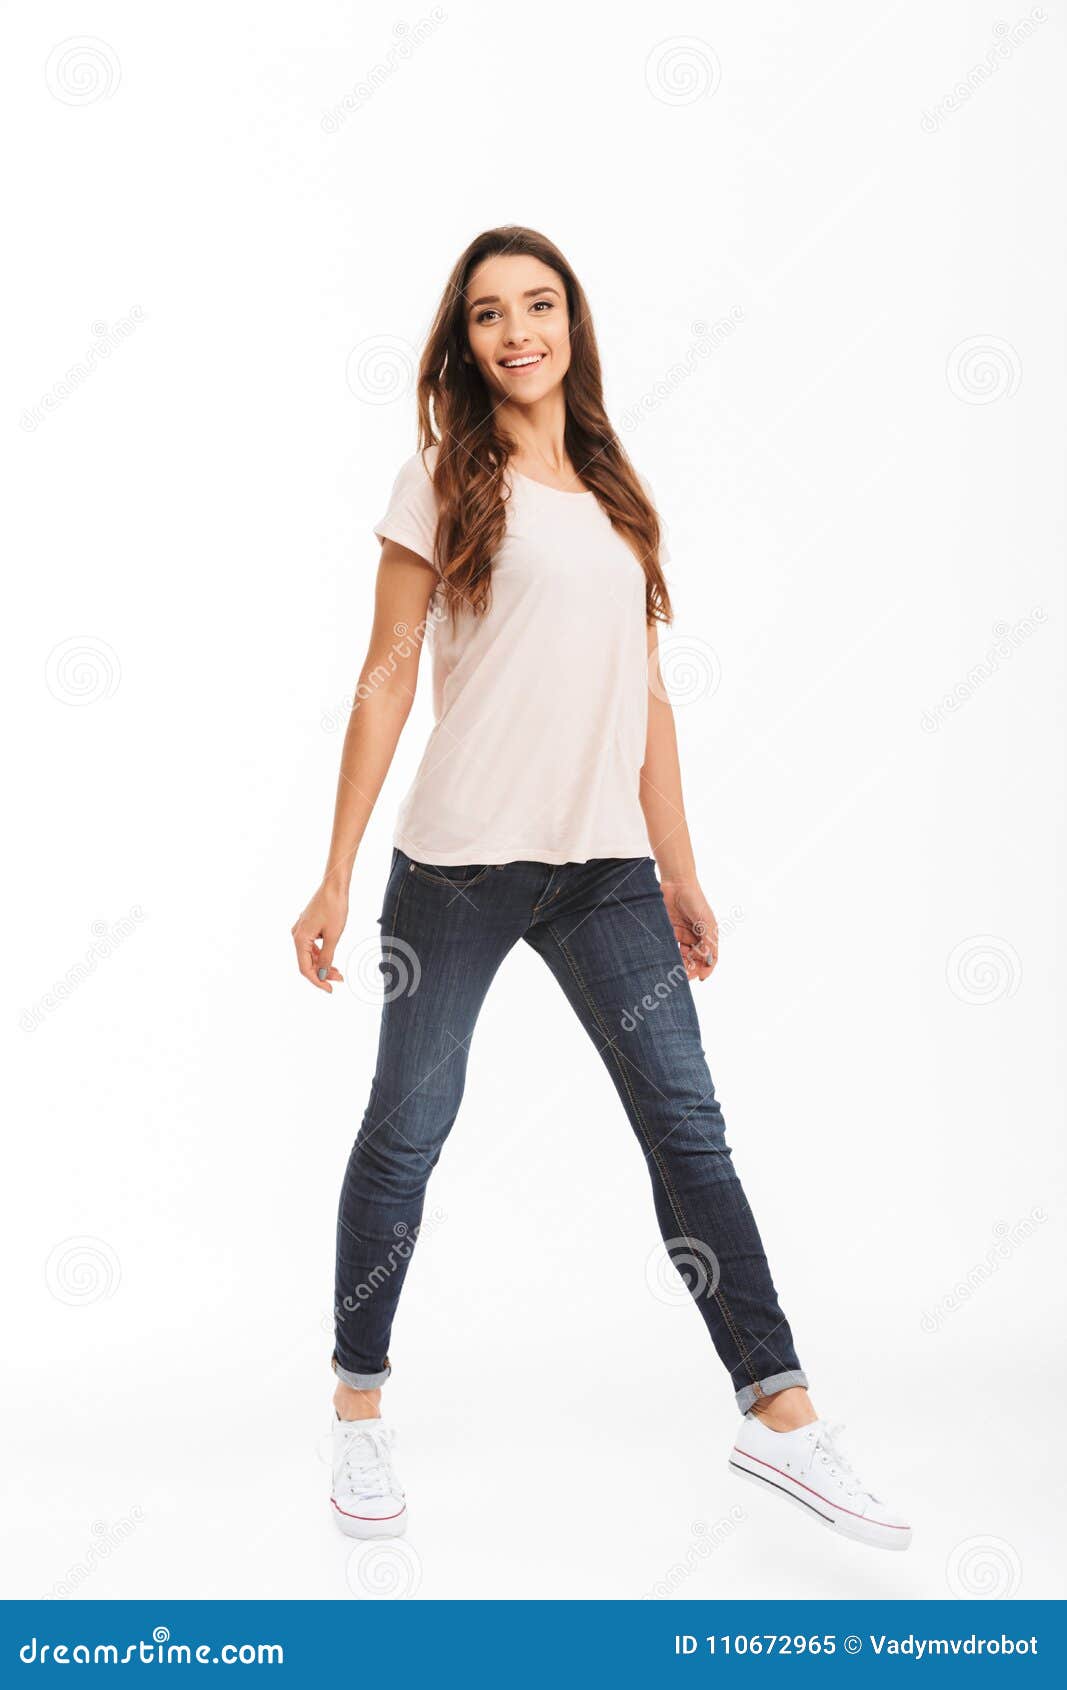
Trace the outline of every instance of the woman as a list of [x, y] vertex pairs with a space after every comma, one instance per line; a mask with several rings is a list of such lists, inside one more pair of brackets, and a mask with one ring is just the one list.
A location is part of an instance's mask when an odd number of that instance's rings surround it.
[[432, 636], [435, 727], [398, 819], [381, 919], [385, 996], [375, 1077], [341, 1192], [337, 1240], [333, 1513], [342, 1530], [357, 1538], [402, 1533], [408, 1516], [380, 1409], [392, 1322], [422, 1214], [426, 1184], [460, 1106], [471, 1034], [493, 975], [520, 938], [548, 964], [608, 1068], [646, 1160], [663, 1240], [689, 1287], [732, 1382], [743, 1418], [728, 1460], [732, 1469], [847, 1535], [888, 1548], [906, 1548], [911, 1529], [859, 1483], [813, 1406], [753, 1217], [736, 1174], [701, 1043], [690, 981], [707, 979], [717, 960], [717, 923], [700, 887], [684, 811], [673, 717], [658, 666], [658, 625], [672, 619], [652, 491], [630, 464], [604, 411], [599, 358], [585, 295], [562, 253], [535, 231], [512, 226], [483, 233], [464, 252], [450, 277], [420, 366], [420, 450], [401, 467], [377, 534], [382, 542], [373, 629], [345, 741], [327, 873], [292, 930], [301, 973], [318, 990], [331, 993], [353, 862], [414, 697], [423, 635]]

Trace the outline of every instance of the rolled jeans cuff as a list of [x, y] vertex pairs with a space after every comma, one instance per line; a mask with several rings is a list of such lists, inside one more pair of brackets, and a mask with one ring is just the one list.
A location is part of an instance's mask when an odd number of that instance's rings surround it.
[[391, 1367], [388, 1357], [385, 1358], [384, 1370], [373, 1373], [358, 1373], [347, 1370], [339, 1366], [335, 1352], [331, 1359], [331, 1364], [339, 1379], [352, 1388], [364, 1390], [375, 1389], [384, 1384], [391, 1374]]
[[745, 1414], [759, 1395], [769, 1395], [790, 1387], [808, 1388], [808, 1379], [803, 1370], [797, 1369], [778, 1373], [758, 1381], [758, 1386], [750, 1384], [735, 1393], [738, 1409]]

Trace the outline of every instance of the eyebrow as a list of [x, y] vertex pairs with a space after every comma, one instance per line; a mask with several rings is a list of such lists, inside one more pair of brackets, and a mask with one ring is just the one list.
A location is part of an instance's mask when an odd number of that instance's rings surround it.
[[[528, 298], [547, 293], [552, 293], [559, 297], [558, 290], [550, 285], [525, 290], [521, 297]], [[500, 302], [500, 296], [495, 295], [491, 296], [483, 296], [471, 302], [469, 310], [484, 304]]]

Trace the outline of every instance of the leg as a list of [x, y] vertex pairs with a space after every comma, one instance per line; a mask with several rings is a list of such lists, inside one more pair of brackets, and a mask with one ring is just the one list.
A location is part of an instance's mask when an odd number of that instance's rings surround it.
[[348, 1392], [345, 1418], [377, 1415], [377, 1391], [389, 1374], [388, 1346], [393, 1319], [421, 1222], [426, 1185], [457, 1114], [463, 1091], [470, 1042], [481, 1005], [498, 966], [521, 933], [522, 923], [509, 908], [502, 877], [479, 867], [433, 869], [415, 863], [396, 849], [382, 910], [382, 971], [386, 979], [377, 1062], [366, 1113], [349, 1158], [338, 1212], [334, 1368]]
[[692, 1295], [733, 1383], [738, 1407], [744, 1412], [761, 1398], [807, 1386], [771, 1276], [757, 1226], [735, 1170], [701, 1041], [694, 1001], [651, 858], [602, 860], [568, 867], [559, 891], [524, 937], [545, 958], [607, 1066], [647, 1161], [659, 1225], [670, 1255]]

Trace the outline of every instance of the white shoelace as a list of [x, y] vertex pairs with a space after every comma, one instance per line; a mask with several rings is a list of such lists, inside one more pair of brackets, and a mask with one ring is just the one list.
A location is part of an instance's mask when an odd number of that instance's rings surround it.
[[842, 1452], [839, 1441], [847, 1423], [838, 1422], [821, 1426], [816, 1436], [816, 1449], [828, 1463], [831, 1475], [842, 1479], [850, 1496], [860, 1494], [870, 1496], [873, 1501], [878, 1501], [865, 1487], [849, 1461]]
[[353, 1495], [361, 1500], [375, 1500], [388, 1495], [399, 1497], [401, 1493], [390, 1464], [391, 1434], [387, 1428], [374, 1422], [354, 1421], [344, 1423], [343, 1451], [339, 1463]]

